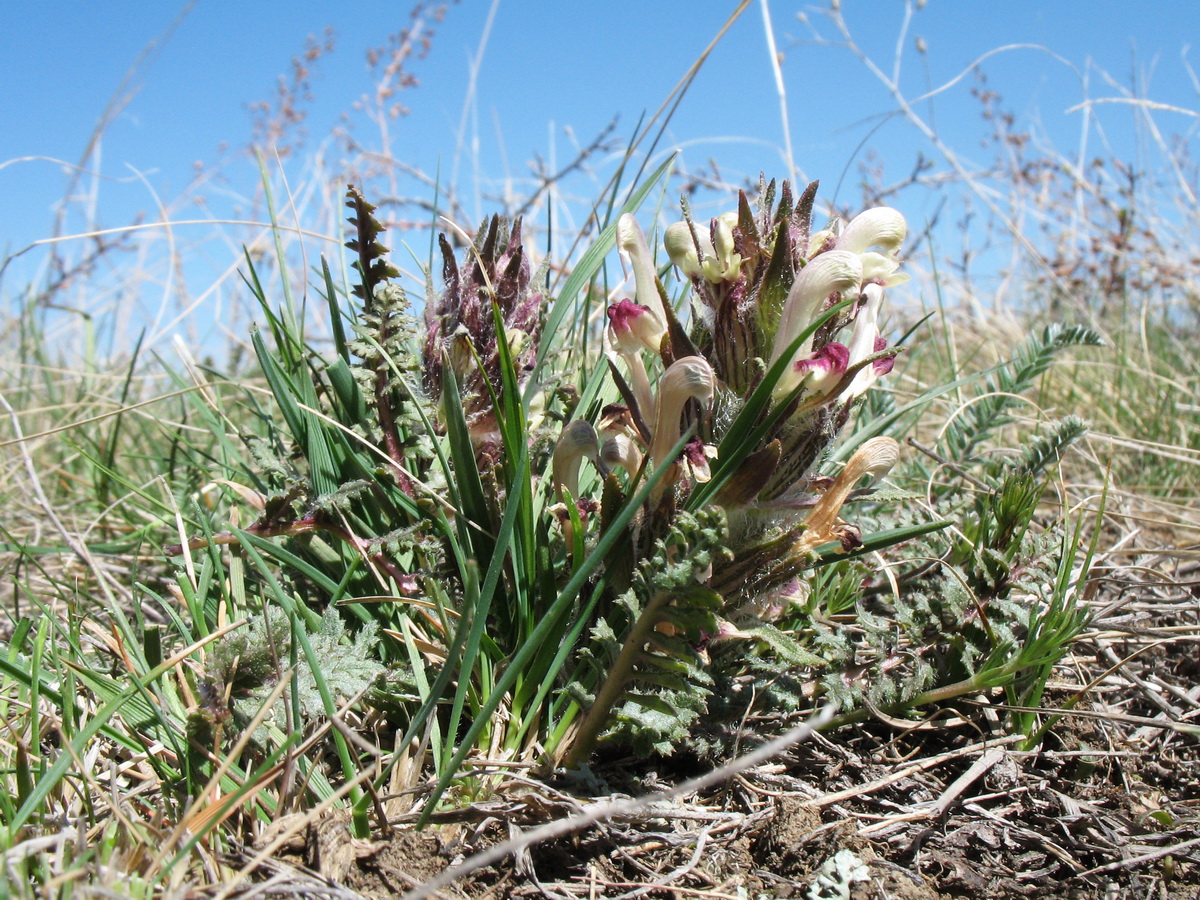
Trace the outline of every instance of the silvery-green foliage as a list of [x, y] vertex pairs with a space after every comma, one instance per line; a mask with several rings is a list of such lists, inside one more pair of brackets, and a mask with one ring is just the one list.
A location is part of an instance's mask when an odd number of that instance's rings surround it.
[[[254, 617], [248, 624], [215, 643], [199, 683], [201, 713], [216, 721], [249, 721], [284, 677], [291, 673], [289, 688], [264, 721], [281, 727], [286, 721], [291, 689], [303, 720], [299, 727], [326, 714], [314, 669], [298, 645], [293, 653], [291, 624], [286, 613], [273, 607], [264, 615]], [[314, 662], [336, 703], [358, 696], [382, 674], [385, 668], [375, 658], [377, 624], [371, 621], [350, 637], [337, 609], [331, 605], [322, 617], [317, 630], [307, 635]], [[267, 739], [267, 729], [260, 729], [255, 736], [260, 743]], [[294, 657], [295, 669], [290, 668]]]
[[693, 514], [680, 514], [665, 537], [658, 542], [648, 565], [637, 568], [631, 588], [620, 596], [609, 615], [593, 627], [591, 661], [607, 673], [607, 679], [619, 679], [624, 689], [624, 701], [615, 707], [609, 735], [644, 752], [670, 753], [686, 736], [706, 710], [713, 681], [707, 669], [708, 660], [704, 647], [720, 630], [716, 614], [722, 598], [703, 583], [714, 560], [727, 554], [725, 514], [717, 507]]
[[[345, 701], [358, 695], [367, 688], [382, 674], [384, 667], [375, 658], [374, 648], [376, 643], [377, 623], [369, 621], [351, 637], [338, 610], [331, 605], [322, 617], [319, 629], [308, 635], [315, 666], [321, 673], [335, 702]], [[314, 672], [305, 654], [298, 654], [295, 687], [302, 715], [307, 719], [324, 716], [325, 710]]]

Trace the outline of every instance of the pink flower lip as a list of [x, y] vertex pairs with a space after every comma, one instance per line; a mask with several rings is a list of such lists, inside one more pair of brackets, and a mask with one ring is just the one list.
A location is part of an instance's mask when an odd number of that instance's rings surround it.
[[692, 438], [684, 445], [683, 452], [691, 463], [699, 463], [706, 461], [707, 457], [704, 451], [703, 441], [697, 436]]
[[685, 467], [692, 478], [699, 482], [708, 482], [711, 478], [711, 471], [710, 460], [716, 456], [716, 449], [710, 445], [706, 445], [699, 436], [695, 436], [685, 444], [678, 459]]
[[[873, 369], [876, 375], [883, 375], [888, 373], [894, 368], [894, 357], [887, 357], [875, 361], [873, 364]], [[874, 342], [874, 352], [877, 353], [887, 348], [888, 344], [887, 340], [881, 336], [877, 336]]]
[[608, 307], [607, 314], [613, 328], [617, 331], [631, 331], [633, 321], [649, 312], [647, 308], [639, 305], [632, 300], [625, 298]]
[[617, 349], [623, 353], [635, 353], [640, 349], [658, 352], [662, 336], [665, 331], [664, 325], [652, 310], [626, 298], [611, 305], [607, 308], [611, 338]]
[[846, 370], [849, 360], [849, 350], [845, 345], [838, 342], [829, 342], [810, 358], [797, 361], [794, 365], [795, 371], [802, 376], [812, 373], [818, 373], [826, 377], [835, 376], [840, 377]]

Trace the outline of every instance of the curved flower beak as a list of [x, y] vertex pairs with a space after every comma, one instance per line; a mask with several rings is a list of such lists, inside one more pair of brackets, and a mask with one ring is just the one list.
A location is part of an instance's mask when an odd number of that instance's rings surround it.
[[895, 258], [907, 234], [906, 220], [899, 211], [889, 207], [876, 207], [862, 212], [853, 218], [836, 240], [835, 249], [858, 253], [864, 253], [874, 247], [878, 247], [884, 255]]
[[689, 356], [675, 361], [663, 374], [659, 387], [656, 405], [656, 414], [649, 454], [656, 470], [670, 461], [666, 457], [681, 435], [680, 418], [687, 400], [694, 398], [699, 401], [706, 411], [710, 408], [715, 394], [715, 375], [710, 364], [703, 357]]
[[618, 219], [617, 234], [619, 248], [627, 258], [634, 275], [637, 303], [655, 315], [659, 323], [665, 324], [668, 320], [657, 286], [653, 259], [644, 235], [632, 214], [626, 213]]
[[575, 420], [565, 427], [554, 449], [552, 459], [552, 476], [556, 497], [562, 501], [564, 490], [568, 492], [572, 499], [578, 499], [579, 488], [578, 484], [580, 465], [585, 458], [591, 460], [603, 474], [605, 470], [600, 458], [600, 444], [595, 428], [585, 420]]

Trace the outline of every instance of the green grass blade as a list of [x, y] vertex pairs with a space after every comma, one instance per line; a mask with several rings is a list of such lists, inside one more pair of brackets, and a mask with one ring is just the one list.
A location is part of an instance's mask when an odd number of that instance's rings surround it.
[[[571, 273], [551, 308], [542, 332], [548, 339], [542, 341], [534, 368], [529, 378], [525, 401], [527, 405], [547, 359], [558, 349], [553, 337], [559, 334], [564, 320], [578, 302], [578, 297], [599, 270], [606, 256], [616, 245], [618, 215], [601, 232]], [[661, 179], [666, 177], [674, 163], [673, 155], [658, 166], [632, 193], [621, 209], [621, 214], [634, 212], [638, 209]]]

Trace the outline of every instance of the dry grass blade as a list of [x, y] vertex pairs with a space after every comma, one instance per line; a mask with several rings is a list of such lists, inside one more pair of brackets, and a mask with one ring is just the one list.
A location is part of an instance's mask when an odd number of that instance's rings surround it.
[[832, 718], [833, 709], [827, 707], [812, 718], [758, 748], [711, 771], [663, 791], [628, 800], [606, 801], [593, 804], [580, 814], [548, 823], [476, 855], [419, 888], [404, 895], [404, 900], [420, 900], [472, 872], [528, 850], [532, 846], [584, 830], [601, 823], [644, 815], [650, 812], [656, 804], [670, 801], [722, 783], [745, 771], [770, 759], [808, 738]]

